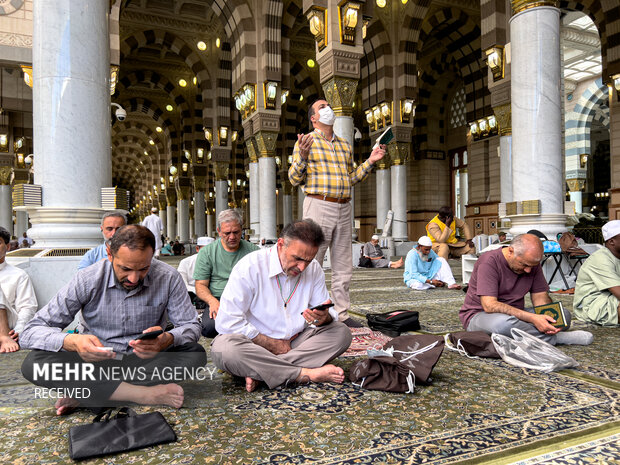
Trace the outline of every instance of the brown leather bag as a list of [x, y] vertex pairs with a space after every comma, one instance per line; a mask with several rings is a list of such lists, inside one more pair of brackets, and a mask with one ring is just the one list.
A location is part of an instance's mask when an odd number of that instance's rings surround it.
[[378, 354], [370, 350], [368, 359], [361, 360], [351, 367], [349, 376], [350, 380], [359, 387], [372, 390], [379, 390], [393, 392], [413, 393], [416, 383], [429, 383], [433, 380], [429, 377], [443, 351], [444, 341], [441, 336], [425, 335], [403, 335], [395, 338], [385, 344]]
[[577, 240], [573, 233], [569, 232], [564, 232], [558, 240], [561, 250], [565, 253], [572, 257], [575, 256], [588, 256], [589, 254], [584, 250], [578, 246]]
[[499, 354], [495, 348], [490, 335], [481, 331], [461, 331], [448, 334], [447, 337], [450, 343], [446, 342], [446, 347], [452, 350], [454, 350], [469, 357], [501, 358]]

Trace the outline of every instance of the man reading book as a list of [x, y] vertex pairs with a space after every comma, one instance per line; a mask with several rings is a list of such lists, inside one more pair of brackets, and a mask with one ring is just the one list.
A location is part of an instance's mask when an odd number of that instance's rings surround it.
[[[474, 267], [465, 301], [459, 313], [460, 320], [467, 331], [482, 331], [489, 334], [496, 333], [511, 337], [511, 328], [518, 328], [551, 344], [568, 344], [589, 345], [593, 339], [592, 333], [584, 331], [564, 331], [554, 326], [555, 320], [549, 315], [535, 313], [533, 309], [524, 307], [524, 296], [529, 293], [534, 307], [552, 302], [548, 294], [548, 286], [540, 265], [543, 255], [542, 241], [536, 235], [524, 234], [515, 237], [509, 246], [487, 252], [481, 255]], [[570, 317], [567, 311], [567, 327], [570, 326]]]

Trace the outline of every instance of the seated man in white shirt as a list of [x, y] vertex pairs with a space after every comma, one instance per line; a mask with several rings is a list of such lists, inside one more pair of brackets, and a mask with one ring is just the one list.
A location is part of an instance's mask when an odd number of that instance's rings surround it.
[[314, 259], [324, 236], [320, 227], [310, 219], [287, 224], [274, 247], [261, 249], [242, 258], [233, 269], [220, 301], [219, 311], [216, 318], [216, 328], [219, 334], [213, 342], [211, 349], [213, 360], [217, 367], [234, 375], [246, 378], [246, 391], [253, 392], [261, 381], [271, 388], [290, 383], [326, 382], [341, 383], [345, 380], [343, 369], [327, 363], [346, 351], [352, 340], [350, 329], [338, 320], [337, 314], [333, 309], [313, 310], [309, 308], [326, 303], [331, 303], [321, 265]]
[[0, 227], [0, 295], [0, 342], [0, 353], [13, 352], [19, 350], [19, 335], [25, 326], [32, 318], [36, 312], [38, 305], [34, 290], [30, 278], [26, 272], [5, 262], [5, 258], [10, 240], [10, 233], [4, 228]]

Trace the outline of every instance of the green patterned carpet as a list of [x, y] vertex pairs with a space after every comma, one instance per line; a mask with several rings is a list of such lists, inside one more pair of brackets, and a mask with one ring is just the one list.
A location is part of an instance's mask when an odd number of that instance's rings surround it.
[[[185, 385], [187, 401], [183, 409], [158, 408], [172, 425], [179, 438], [177, 443], [87, 462], [117, 464], [135, 463], [276, 464], [388, 464], [509, 463], [521, 460], [528, 464], [614, 463], [618, 456], [618, 434], [620, 430], [620, 375], [617, 368], [618, 348], [617, 328], [595, 328], [595, 343], [588, 348], [563, 348], [583, 365], [577, 369], [558, 373], [546, 374], [515, 368], [496, 360], [469, 359], [445, 350], [433, 373], [433, 384], [417, 386], [414, 394], [397, 394], [360, 390], [347, 381], [342, 385], [315, 385], [270, 391], [263, 388], [249, 394], [231, 376], [215, 373], [213, 379]], [[88, 422], [92, 416], [81, 410], [63, 419], [55, 416], [49, 400], [33, 400], [33, 387], [20, 378], [19, 367], [25, 352], [1, 356], [3, 369], [0, 373], [0, 423], [3, 433], [0, 463], [69, 463], [67, 433], [71, 426]], [[457, 313], [464, 296], [462, 291], [437, 290], [426, 292], [410, 291], [402, 285], [401, 272], [396, 270], [355, 270], [351, 293], [353, 308], [357, 314], [403, 308], [419, 310], [423, 331], [437, 333], [460, 329]], [[358, 359], [346, 358], [335, 361], [346, 370]], [[140, 413], [156, 409], [137, 407]]]

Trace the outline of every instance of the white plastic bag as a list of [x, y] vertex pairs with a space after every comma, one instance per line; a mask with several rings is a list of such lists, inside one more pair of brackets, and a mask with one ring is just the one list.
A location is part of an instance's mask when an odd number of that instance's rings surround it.
[[578, 366], [578, 362], [550, 344], [517, 328], [511, 328], [512, 338], [499, 334], [493, 333], [491, 338], [496, 349], [504, 361], [514, 366], [538, 370], [545, 372], [550, 372]]

